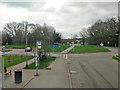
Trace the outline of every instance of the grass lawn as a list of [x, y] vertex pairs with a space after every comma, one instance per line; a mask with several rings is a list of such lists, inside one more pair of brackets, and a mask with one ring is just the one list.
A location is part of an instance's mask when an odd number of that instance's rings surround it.
[[71, 51], [70, 49], [69, 53], [86, 53], [99, 52], [109, 52], [111, 51], [106, 48], [98, 46], [90, 45], [83, 45], [81, 46], [75, 46]]
[[117, 60], [115, 61], [120, 61], [120, 56], [113, 56], [112, 59]]
[[[55, 47], [55, 51], [54, 52], [61, 52], [70, 47], [70, 45], [61, 45], [60, 43], [60, 48], [58, 48], [57, 44]], [[53, 50], [52, 45], [51, 48], [51, 52], [53, 52]]]
[[[5, 56], [4, 59], [4, 63], [5, 67], [15, 66], [14, 65], [24, 62], [25, 60], [26, 62], [26, 56]], [[28, 56], [28, 60], [32, 59], [34, 57], [32, 56]]]
[[[25, 45], [5, 45], [5, 48], [11, 49], [15, 48], [16, 49], [22, 49], [26, 47]], [[4, 46], [4, 45], [3, 44], [3, 46]]]
[[8, 52], [13, 50], [6, 49], [1, 51], [4, 52]]
[[[48, 57], [47, 59], [40, 61], [39, 62], [39, 69], [43, 69], [49, 66], [50, 63], [56, 59], [56, 57]], [[36, 69], [35, 64], [35, 62], [31, 64], [27, 67], [29, 68], [24, 67], [24, 69]]]

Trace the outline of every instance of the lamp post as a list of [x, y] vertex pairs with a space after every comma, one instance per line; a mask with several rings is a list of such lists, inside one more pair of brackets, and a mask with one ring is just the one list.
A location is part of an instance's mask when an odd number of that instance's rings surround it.
[[[26, 23], [25, 31], [26, 33], [26, 49], [27, 47], [27, 27], [28, 23]], [[28, 64], [27, 55], [27, 49], [26, 51], [26, 68], [28, 68]]]
[[71, 40], [72, 38], [72, 33], [71, 35]]
[[115, 34], [117, 39], [116, 46], [117, 48], [118, 46], [118, 44], [119, 32], [115, 32], [117, 33]]
[[33, 40], [33, 49], [34, 47], [34, 36], [32, 36]]

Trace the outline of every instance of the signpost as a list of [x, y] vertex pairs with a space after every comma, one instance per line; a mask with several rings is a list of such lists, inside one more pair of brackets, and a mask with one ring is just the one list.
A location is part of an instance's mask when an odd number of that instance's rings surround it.
[[51, 46], [53, 47], [53, 53], [55, 50], [55, 45]]
[[41, 41], [38, 41], [37, 39], [36, 44], [36, 59], [35, 63], [36, 71], [36, 75], [34, 76], [39, 76], [38, 72], [39, 62], [39, 58], [38, 51], [38, 47], [40, 50], [41, 46]]

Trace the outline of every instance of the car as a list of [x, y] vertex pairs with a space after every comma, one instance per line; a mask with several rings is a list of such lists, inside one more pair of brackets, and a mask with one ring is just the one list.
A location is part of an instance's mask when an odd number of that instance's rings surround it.
[[26, 49], [25, 47], [25, 52], [29, 52], [32, 51], [32, 47], [27, 47]]

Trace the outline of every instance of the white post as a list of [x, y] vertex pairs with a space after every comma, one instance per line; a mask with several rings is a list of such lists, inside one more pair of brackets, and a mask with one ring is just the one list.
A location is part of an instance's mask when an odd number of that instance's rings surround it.
[[66, 61], [67, 59], [67, 53], [66, 55]]

